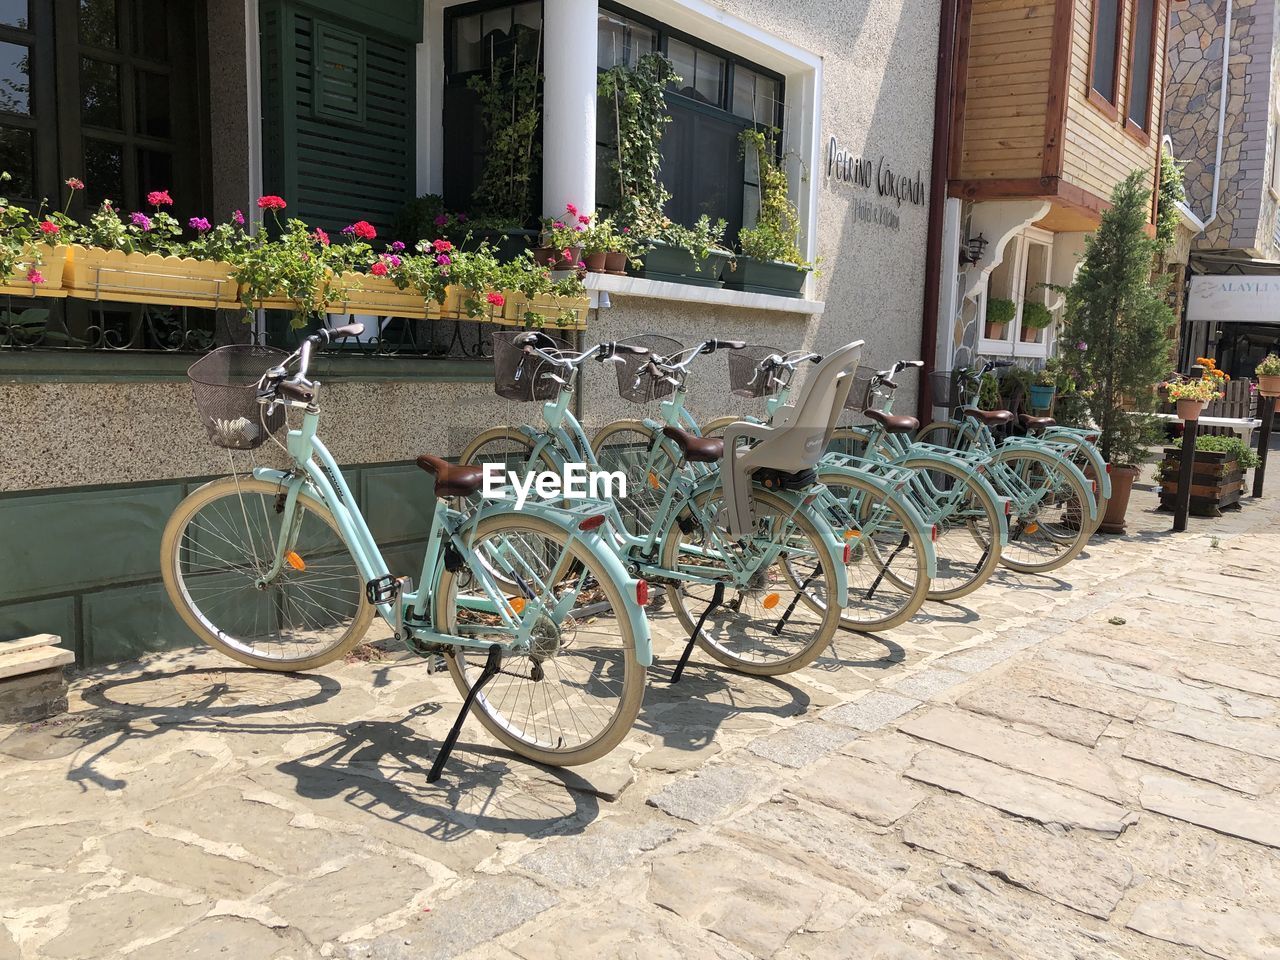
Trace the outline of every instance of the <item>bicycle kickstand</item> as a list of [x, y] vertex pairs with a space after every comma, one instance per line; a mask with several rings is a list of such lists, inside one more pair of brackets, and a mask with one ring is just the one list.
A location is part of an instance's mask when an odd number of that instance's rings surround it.
[[680, 680], [695, 645], [698, 636], [711, 612], [722, 604], [725, 590], [724, 582], [717, 582], [714, 587], [713, 597], [701, 615], [679, 660], [669, 683], [674, 684]]
[[427, 777], [427, 783], [433, 783], [438, 780], [455, 746], [467, 715], [475, 699], [486, 684], [501, 671], [502, 647], [496, 643], [489, 647], [487, 661], [476, 681], [468, 693], [457, 717], [437, 756]]

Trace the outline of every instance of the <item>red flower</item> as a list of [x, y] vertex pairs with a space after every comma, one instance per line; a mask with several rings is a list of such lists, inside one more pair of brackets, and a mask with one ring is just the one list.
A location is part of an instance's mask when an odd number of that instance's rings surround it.
[[38, 269], [33, 267], [28, 269], [27, 275], [27, 279], [32, 285], [45, 283], [45, 279]]
[[72, 190], [83, 190], [85, 186], [84, 182], [80, 179], [72, 176], [65, 181], [65, 185]]
[[40, 222], [39, 227], [40, 231], [46, 235], [50, 235], [57, 234], [60, 229], [56, 224], [48, 220]]
[[382, 277], [386, 276], [389, 272], [387, 264], [380, 259], [372, 264], [369, 271], [373, 276]]
[[578, 210], [574, 204], [570, 203], [566, 203], [566, 212], [571, 216], [578, 216]]
[[371, 224], [362, 220], [350, 225], [349, 231], [358, 238], [366, 241], [375, 239], [377, 235], [376, 230]]
[[261, 209], [281, 210], [286, 208], [287, 204], [281, 197], [273, 195], [267, 195], [259, 198], [256, 205]]
[[491, 292], [486, 296], [487, 302], [495, 306], [500, 307], [505, 304], [505, 298], [501, 293]]
[[570, 248], [566, 248], [560, 252], [560, 257], [566, 260], [570, 260], [572, 256]]
[[446, 240], [438, 239], [433, 242], [433, 249], [438, 253], [445, 253], [452, 250], [453, 246], [450, 241]]
[[323, 229], [316, 227], [313, 234], [315, 240], [323, 246], [330, 246], [330, 237]]
[[153, 191], [147, 194], [147, 200], [148, 204], [156, 207], [173, 205], [173, 200], [166, 189], [161, 191]]
[[591, 216], [583, 214], [579, 216], [578, 220], [580, 224], [585, 225], [591, 223]]

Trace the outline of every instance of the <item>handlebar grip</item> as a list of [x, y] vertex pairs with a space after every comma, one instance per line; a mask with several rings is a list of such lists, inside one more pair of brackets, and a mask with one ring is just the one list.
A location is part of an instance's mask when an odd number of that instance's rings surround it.
[[923, 360], [913, 360], [909, 361], [902, 361], [904, 368], [921, 368], [925, 365]]
[[895, 390], [898, 388], [898, 385], [892, 380], [888, 378], [882, 378], [880, 382], [885, 386]]
[[314, 391], [294, 382], [285, 380], [281, 382], [277, 388], [280, 393], [292, 400], [305, 403], [311, 403], [314, 398]]
[[363, 334], [365, 327], [363, 323], [351, 323], [328, 331], [329, 335], [330, 341], [347, 337], [357, 337]]
[[992, 368], [1000, 368], [1013, 366], [1015, 365], [1013, 361], [1005, 360], [995, 360], [989, 361]]

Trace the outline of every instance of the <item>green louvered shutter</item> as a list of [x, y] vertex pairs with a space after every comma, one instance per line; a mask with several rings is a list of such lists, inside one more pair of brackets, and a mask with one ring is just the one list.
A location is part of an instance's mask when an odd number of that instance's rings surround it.
[[386, 230], [404, 203], [415, 195], [415, 47], [421, 36], [421, 0], [364, 0], [359, 6], [363, 22], [346, 19], [340, 11], [353, 9], [351, 2], [272, 0], [261, 6], [265, 192], [282, 194], [290, 204], [288, 212], [331, 231], [363, 218]]

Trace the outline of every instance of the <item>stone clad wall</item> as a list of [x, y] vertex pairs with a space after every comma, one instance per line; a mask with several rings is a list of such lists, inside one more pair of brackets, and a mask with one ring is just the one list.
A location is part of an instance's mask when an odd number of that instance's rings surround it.
[[[1268, 157], [1268, 132], [1277, 77], [1277, 8], [1274, 0], [1236, 0], [1233, 13], [1233, 30], [1218, 215], [1195, 246], [1201, 249], [1253, 249], [1269, 259], [1280, 252], [1274, 241], [1277, 205], [1268, 188], [1273, 158]], [[1211, 210], [1218, 117], [1225, 4], [1220, 0], [1192, 0], [1172, 6], [1168, 53], [1168, 84], [1165, 97], [1165, 128], [1172, 140], [1174, 156], [1183, 164], [1189, 207], [1203, 218]]]

